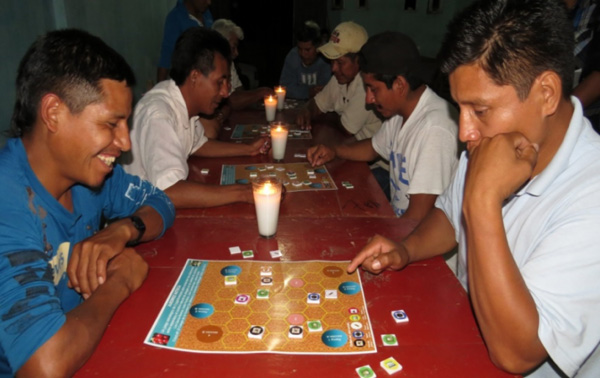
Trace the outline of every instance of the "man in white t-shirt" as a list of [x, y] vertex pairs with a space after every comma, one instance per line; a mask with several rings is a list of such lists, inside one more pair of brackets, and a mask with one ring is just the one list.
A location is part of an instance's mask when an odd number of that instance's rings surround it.
[[132, 151], [132, 162], [124, 161], [124, 168], [129, 173], [137, 175], [149, 181], [166, 193], [177, 208], [208, 207], [237, 202], [253, 202], [251, 188], [247, 185], [208, 185], [188, 180], [188, 167], [187, 160], [191, 155], [205, 157], [250, 156], [268, 152], [268, 138], [260, 138], [250, 144], [238, 144], [209, 139], [204, 135], [204, 129], [198, 118], [198, 114], [212, 114], [223, 99], [229, 95], [229, 77], [231, 58], [230, 46], [218, 32], [205, 28], [195, 27], [186, 30], [178, 39], [172, 59], [171, 79], [162, 81], [143, 96], [135, 107], [131, 135]]
[[433, 206], [438, 195], [442, 193], [449, 184], [457, 163], [457, 137], [456, 110], [446, 101], [437, 95], [423, 83], [418, 74], [420, 57], [416, 45], [408, 36], [397, 32], [384, 32], [371, 37], [360, 51], [360, 70], [366, 89], [366, 102], [374, 105], [379, 113], [388, 118], [377, 133], [370, 138], [351, 144], [343, 144], [333, 147], [318, 145], [310, 148], [306, 155], [312, 165], [323, 164], [337, 157], [350, 160], [371, 161], [379, 156], [389, 160], [391, 200], [396, 215], [419, 222]]
[[573, 28], [561, 0], [487, 0], [475, 2], [451, 22], [441, 51], [442, 71], [448, 74], [452, 96], [460, 108], [460, 139], [467, 145], [452, 183], [436, 202], [436, 206], [410, 235], [399, 244], [376, 235], [347, 268], [350, 273], [360, 266], [373, 273], [404, 268], [407, 264], [439, 255], [458, 245], [458, 278], [468, 293], [474, 314], [492, 362], [505, 371], [530, 377], [598, 377], [600, 370], [600, 232], [600, 138], [583, 115], [581, 103], [572, 93], [574, 59], [573, 54]]

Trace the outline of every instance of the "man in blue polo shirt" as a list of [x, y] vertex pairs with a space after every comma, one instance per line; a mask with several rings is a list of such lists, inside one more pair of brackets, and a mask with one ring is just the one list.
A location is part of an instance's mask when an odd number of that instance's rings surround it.
[[133, 73], [123, 58], [98, 38], [80, 30], [69, 29], [51, 32], [39, 38], [29, 49], [20, 64], [16, 84], [16, 102], [11, 125], [13, 136], [0, 152], [0, 300], [0, 376], [70, 376], [86, 361], [99, 341], [114, 311], [145, 279], [148, 267], [142, 258], [129, 246], [158, 237], [174, 222], [174, 207], [165, 194], [147, 182], [127, 174], [113, 163], [122, 152], [131, 149], [127, 120], [131, 112]]

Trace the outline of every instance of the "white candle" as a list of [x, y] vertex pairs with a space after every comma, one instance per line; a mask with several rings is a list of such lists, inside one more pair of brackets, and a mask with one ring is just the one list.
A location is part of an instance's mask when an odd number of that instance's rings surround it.
[[278, 101], [277, 102], [277, 97], [272, 96], [274, 95], [268, 95], [270, 96], [265, 96], [264, 101], [265, 110], [266, 114], [266, 120], [269, 122], [273, 121], [275, 118], [276, 109]]
[[275, 92], [277, 96], [278, 103], [277, 104], [277, 109], [280, 110], [284, 110], [286, 91], [286, 87], [282, 86], [278, 86], [276, 87], [275, 88]]
[[266, 238], [272, 237], [276, 234], [282, 187], [280, 181], [275, 178], [261, 178], [253, 183], [253, 194], [258, 225], [259, 235]]
[[280, 161], [284, 159], [286, 146], [288, 138], [288, 127], [286, 123], [282, 122], [271, 122], [270, 132], [273, 156], [273, 160]]

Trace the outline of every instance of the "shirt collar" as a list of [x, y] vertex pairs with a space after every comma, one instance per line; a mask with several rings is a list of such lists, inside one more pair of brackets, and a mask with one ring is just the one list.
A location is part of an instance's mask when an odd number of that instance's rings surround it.
[[535, 196], [541, 196], [548, 187], [556, 180], [557, 176], [564, 171], [569, 163], [570, 157], [573, 153], [580, 136], [584, 128], [583, 115], [581, 104], [575, 97], [571, 97], [571, 101], [574, 107], [574, 111], [569, 125], [567, 131], [561, 144], [548, 166], [517, 193], [517, 197], [526, 193]]

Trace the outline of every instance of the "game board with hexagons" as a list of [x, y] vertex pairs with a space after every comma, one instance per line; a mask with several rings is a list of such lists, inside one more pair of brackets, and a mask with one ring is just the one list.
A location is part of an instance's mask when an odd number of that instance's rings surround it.
[[227, 165], [222, 165], [221, 180], [221, 185], [240, 184], [248, 184], [259, 177], [265, 176], [279, 179], [285, 187], [288, 193], [302, 191], [333, 190], [338, 190], [336, 185], [325, 165], [313, 167], [307, 162], [303, 163], [283, 163], [261, 164]]
[[146, 339], [145, 343], [150, 345], [194, 352], [221, 353], [252, 353], [343, 354], [372, 353], [377, 351], [358, 272], [348, 275], [345, 270], [348, 262], [326, 261], [281, 262], [277, 261], [210, 261], [189, 259]]

